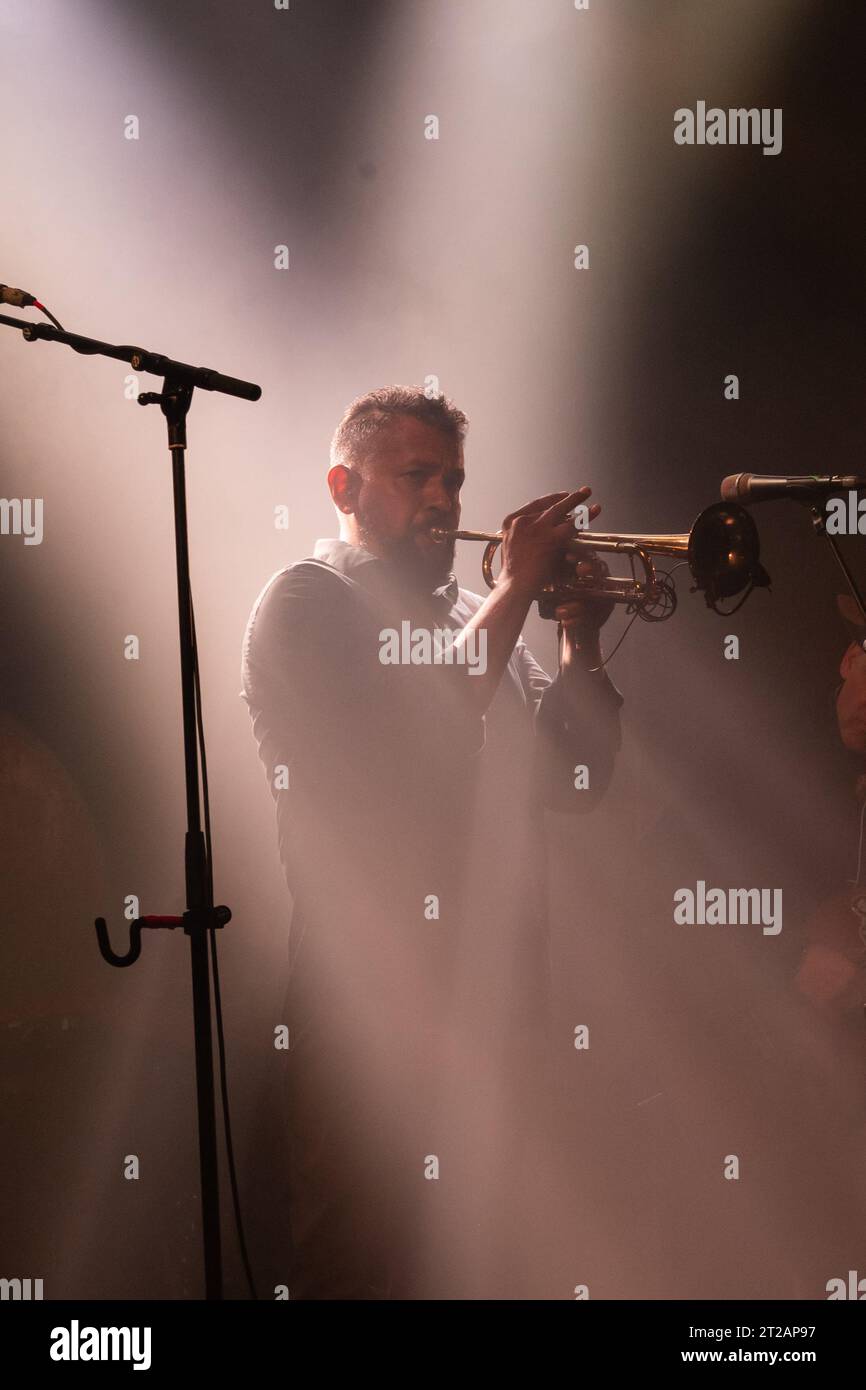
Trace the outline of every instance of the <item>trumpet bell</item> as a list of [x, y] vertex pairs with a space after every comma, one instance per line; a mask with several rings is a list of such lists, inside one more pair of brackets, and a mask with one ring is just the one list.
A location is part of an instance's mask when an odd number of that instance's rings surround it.
[[[652, 556], [680, 558], [688, 564], [694, 589], [703, 592], [707, 606], [718, 612], [717, 603], [745, 592], [744, 600], [753, 587], [767, 587], [771, 580], [759, 562], [760, 539], [752, 517], [741, 505], [719, 502], [701, 512], [688, 533], [676, 535], [634, 534], [579, 532], [571, 546], [572, 557], [597, 558], [596, 552], [612, 552], [629, 557], [632, 569], [630, 578], [617, 578], [600, 571], [595, 577], [581, 578], [561, 569], [537, 600], [541, 617], [553, 618], [556, 607], [574, 598], [603, 598], [627, 604], [645, 621], [656, 622], [671, 617], [678, 603], [672, 576], [655, 568]], [[488, 546], [482, 573], [490, 584], [490, 562], [496, 546]]]
[[715, 607], [717, 600], [734, 597], [748, 587], [768, 587], [771, 581], [760, 563], [760, 542], [758, 532], [751, 515], [739, 505], [721, 502], [710, 506], [699, 514], [689, 534], [687, 559], [696, 588], [704, 592], [708, 606]]

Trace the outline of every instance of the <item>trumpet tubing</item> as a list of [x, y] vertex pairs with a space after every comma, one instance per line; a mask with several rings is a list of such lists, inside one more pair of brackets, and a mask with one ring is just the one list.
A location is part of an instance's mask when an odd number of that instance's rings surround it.
[[[688, 533], [658, 534], [577, 531], [568, 544], [568, 553], [575, 559], [584, 548], [590, 558], [599, 553], [618, 553], [629, 557], [632, 576], [624, 578], [603, 574], [598, 566], [594, 576], [577, 576], [564, 558], [554, 579], [537, 595], [541, 616], [553, 618], [555, 607], [576, 598], [602, 598], [630, 605], [649, 621], [671, 616], [676, 604], [676, 594], [668, 574], [657, 575], [652, 556], [679, 557], [687, 562], [696, 588], [704, 592], [708, 606], [715, 609], [718, 598], [729, 598], [757, 586], [768, 586], [770, 581], [759, 562], [759, 538], [753, 520], [745, 509], [735, 504], [717, 503], [701, 512]], [[494, 588], [493, 558], [503, 539], [502, 532], [434, 529], [429, 533], [435, 541], [466, 540], [485, 544], [481, 571], [488, 587]]]
[[594, 549], [625, 553], [641, 551], [668, 556], [687, 555], [690, 541], [690, 533], [666, 535], [615, 533], [586, 533], [575, 537], [580, 542], [584, 542]]

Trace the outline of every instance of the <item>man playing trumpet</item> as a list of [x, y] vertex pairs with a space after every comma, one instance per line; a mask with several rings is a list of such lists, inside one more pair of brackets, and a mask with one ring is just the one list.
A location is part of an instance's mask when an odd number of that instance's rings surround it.
[[[254, 605], [243, 648], [244, 694], [277, 808], [280, 853], [293, 899], [286, 1021], [290, 1030], [286, 1095], [294, 1267], [289, 1283], [292, 1298], [436, 1298], [541, 1296], [523, 1217], [539, 1209], [549, 1113], [544, 1105], [550, 994], [543, 809], [585, 814], [606, 790], [619, 744], [620, 695], [601, 667], [599, 630], [614, 605], [603, 597], [573, 598], [558, 608], [561, 670], [552, 680], [520, 639], [530, 605], [561, 564], [575, 533], [570, 513], [589, 498], [589, 488], [539, 497], [505, 517], [497, 585], [485, 599], [458, 586], [452, 574], [454, 540], [437, 536], [459, 526], [466, 416], [443, 397], [429, 399], [421, 388], [389, 387], [353, 401], [333, 436], [328, 486], [339, 517], [340, 539], [317, 542], [313, 558], [274, 575]], [[382, 634], [409, 622], [412, 631], [448, 628], [458, 649], [470, 639], [485, 661], [382, 661]]]

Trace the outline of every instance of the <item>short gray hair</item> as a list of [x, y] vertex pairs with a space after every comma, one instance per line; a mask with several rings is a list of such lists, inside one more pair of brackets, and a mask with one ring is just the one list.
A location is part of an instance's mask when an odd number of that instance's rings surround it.
[[368, 458], [379, 432], [399, 416], [410, 416], [441, 431], [458, 444], [463, 442], [468, 426], [467, 416], [442, 394], [430, 397], [422, 387], [394, 385], [373, 390], [355, 399], [347, 408], [334, 434], [330, 449], [330, 463], [359, 468]]

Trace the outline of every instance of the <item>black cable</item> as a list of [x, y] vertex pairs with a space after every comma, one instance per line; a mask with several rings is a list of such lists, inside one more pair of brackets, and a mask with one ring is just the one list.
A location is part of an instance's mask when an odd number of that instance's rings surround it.
[[748, 587], [739, 602], [732, 608], [728, 610], [723, 610], [718, 607], [716, 602], [711, 603], [712, 610], [721, 616], [729, 617], [737, 612], [743, 605], [749, 597], [755, 586], [751, 581]]
[[[230, 1118], [225, 1045], [217, 953], [217, 933], [212, 927], [209, 931], [219, 1067], [220, 1089], [229, 1177], [235, 1221], [242, 1262], [253, 1300], [259, 1301], [247, 1249], [240, 1202]], [[203, 723], [200, 679], [193, 602], [190, 594], [190, 619], [192, 639], [197, 731], [200, 757], [208, 898], [208, 906], [213, 908], [214, 898], [212, 843], [206, 753]]]
[[[741, 608], [753, 591], [755, 586], [753, 581], [750, 580], [747, 588], [741, 599], [734, 607], [728, 610], [723, 610], [718, 607], [716, 600], [709, 604], [712, 610], [720, 616], [732, 616]], [[681, 561], [666, 573], [669, 577], [673, 575], [677, 569], [688, 563], [687, 561]]]
[[588, 668], [588, 673], [593, 674], [605, 669], [607, 665], [616, 653], [627, 635], [636, 619], [640, 616], [640, 610], [636, 609], [620, 638], [607, 658], [594, 668]]
[[[605, 669], [608, 664], [619, 649], [629, 632], [635, 620], [639, 617], [644, 617], [640, 607], [636, 605], [630, 621], [608, 657], [596, 667], [587, 669], [589, 674], [594, 674]], [[670, 584], [672, 574], [686, 562], [681, 562], [670, 571], [664, 573], [664, 583]], [[656, 618], [648, 619], [650, 621], [663, 621], [673, 613], [676, 603], [674, 607]]]
[[62, 325], [56, 317], [43, 305], [37, 301], [34, 306], [45, 314], [51, 322], [59, 331], [63, 332], [65, 331]]

